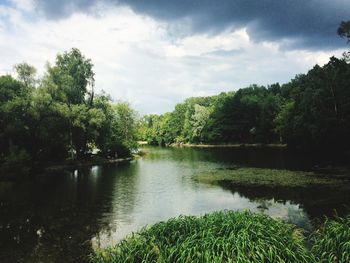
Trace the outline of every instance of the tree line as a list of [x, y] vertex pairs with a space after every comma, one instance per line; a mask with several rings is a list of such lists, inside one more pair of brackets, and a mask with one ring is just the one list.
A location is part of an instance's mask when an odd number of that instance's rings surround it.
[[[289, 147], [307, 150], [331, 149], [338, 150], [350, 150], [350, 59], [349, 52], [343, 54], [342, 58], [331, 57], [328, 63], [323, 66], [316, 65], [307, 73], [298, 75], [288, 83], [282, 85], [278, 83], [266, 86], [252, 85], [234, 92], [221, 93], [215, 96], [190, 98], [176, 105], [174, 111], [159, 115], [148, 115], [144, 116], [139, 126], [141, 139], [147, 141], [151, 144], [194, 143], [286, 143]], [[338, 30], [340, 36], [350, 39], [350, 22], [342, 22]]]
[[136, 113], [126, 102], [112, 103], [110, 96], [103, 92], [97, 94], [94, 90], [94, 78], [93, 65], [90, 59], [85, 58], [78, 49], [73, 48], [69, 51], [57, 55], [54, 65], [47, 65], [45, 73], [41, 79], [36, 79], [36, 69], [26, 63], [18, 64], [14, 67], [16, 78], [9, 75], [0, 76], [0, 167], [12, 167], [17, 164], [49, 161], [53, 160], [82, 159], [89, 157], [93, 151], [104, 157], [121, 157], [129, 155], [131, 150], [136, 147]]
[[[328, 63], [321, 67], [317, 65], [307, 73], [298, 75], [288, 83], [282, 85], [278, 83], [267, 86], [252, 85], [246, 88], [207, 97], [192, 97], [176, 105], [174, 111], [159, 115], [147, 115], [138, 120], [135, 112], [126, 102], [112, 103], [111, 97], [104, 92], [96, 93], [92, 62], [74, 48], [57, 56], [54, 65], [48, 64], [44, 75], [39, 80], [36, 76], [36, 69], [25, 63], [15, 65], [16, 78], [9, 75], [0, 76], [0, 167], [12, 167], [20, 164], [50, 161], [82, 159], [89, 157], [93, 152], [105, 157], [121, 157], [129, 155], [132, 149], [137, 147], [136, 139], [147, 140], [150, 144], [193, 143], [286, 143], [291, 147], [305, 149], [325, 149], [350, 150], [350, 52], [345, 52], [342, 58], [331, 57]], [[340, 23], [337, 33], [350, 41], [350, 21]]]

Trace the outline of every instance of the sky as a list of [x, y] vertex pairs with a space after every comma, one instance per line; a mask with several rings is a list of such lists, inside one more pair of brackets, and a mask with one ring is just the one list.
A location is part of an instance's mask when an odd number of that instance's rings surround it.
[[44, 75], [46, 63], [54, 63], [56, 55], [74, 47], [80, 49], [83, 54], [94, 62], [95, 84], [98, 91], [104, 90], [116, 101], [120, 100], [127, 101], [141, 114], [160, 113], [172, 110], [176, 104], [191, 96], [207, 96], [246, 87], [252, 84], [264, 85], [287, 82], [297, 74], [306, 72], [316, 64], [324, 65], [332, 55], [339, 57], [349, 47], [344, 39], [339, 38], [336, 33], [337, 28], [341, 21], [350, 19], [350, 0], [177, 0], [0, 0], [0, 74], [13, 74], [13, 66], [17, 63], [26, 62], [36, 67], [40, 76]]

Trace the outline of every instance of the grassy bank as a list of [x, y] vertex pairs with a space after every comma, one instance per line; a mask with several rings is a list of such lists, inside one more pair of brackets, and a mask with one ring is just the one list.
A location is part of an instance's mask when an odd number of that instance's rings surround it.
[[350, 241], [350, 217], [336, 221], [327, 220], [323, 227], [309, 237], [305, 237], [301, 230], [292, 225], [276, 220], [264, 215], [247, 212], [217, 212], [200, 217], [185, 216], [158, 223], [137, 233], [130, 236], [115, 246], [95, 253], [90, 259], [94, 263], [131, 262], [142, 262], [146, 263], [155, 262], [206, 262], [210, 263], [235, 262], [349, 262]]
[[312, 172], [295, 171], [259, 168], [234, 168], [220, 169], [210, 171], [195, 175], [194, 179], [203, 183], [215, 184], [224, 182], [231, 185], [242, 186], [255, 186], [278, 187], [301, 187], [303, 188], [312, 186], [317, 187], [327, 186], [342, 187], [346, 186], [345, 182], [349, 182], [350, 177], [348, 175], [340, 174], [328, 175]]

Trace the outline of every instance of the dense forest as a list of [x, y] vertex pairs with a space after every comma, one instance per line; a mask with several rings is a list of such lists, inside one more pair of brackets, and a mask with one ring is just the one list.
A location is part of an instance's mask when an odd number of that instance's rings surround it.
[[99, 94], [94, 93], [94, 75], [92, 62], [83, 56], [78, 49], [73, 49], [57, 56], [54, 65], [47, 65], [47, 70], [41, 79], [36, 79], [36, 69], [28, 64], [24, 63], [15, 65], [14, 69], [16, 78], [9, 75], [0, 76], [0, 166], [4, 169], [14, 167], [18, 164], [29, 164], [41, 162], [88, 158], [96, 150], [102, 157], [121, 157], [129, 155], [131, 149], [135, 148], [135, 137], [136, 127], [135, 112], [127, 103], [121, 102], [113, 104], [110, 97], [103, 92]]
[[[344, 53], [341, 59], [331, 57], [328, 63], [321, 67], [317, 65], [307, 73], [298, 75], [288, 83], [282, 85], [278, 83], [267, 86], [252, 85], [234, 92], [221, 93], [215, 96], [190, 98], [181, 103], [176, 105], [174, 111], [159, 115], [148, 115], [144, 117], [139, 125], [141, 138], [152, 144], [168, 145], [174, 143], [286, 143], [291, 148], [306, 150], [350, 150], [350, 65], [349, 53]], [[350, 39], [350, 22], [343, 22], [337, 31], [340, 36]]]

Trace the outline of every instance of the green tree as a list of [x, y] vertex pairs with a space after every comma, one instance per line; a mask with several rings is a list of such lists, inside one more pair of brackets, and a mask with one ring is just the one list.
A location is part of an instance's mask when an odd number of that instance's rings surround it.
[[291, 127], [293, 115], [293, 111], [295, 106], [295, 102], [292, 100], [286, 102], [282, 105], [280, 110], [276, 116], [274, 120], [276, 127], [276, 132], [278, 133], [280, 143], [285, 142], [285, 136], [287, 139], [290, 135], [290, 131], [292, 131], [292, 127]]
[[137, 133], [136, 126], [136, 112], [130, 107], [129, 103], [125, 102], [119, 102], [113, 106], [115, 114], [114, 125], [116, 128], [116, 133], [120, 142], [129, 148], [135, 148], [136, 146]]
[[15, 72], [16, 70], [18, 80], [22, 82], [28, 87], [34, 87], [37, 81], [36, 80], [36, 76], [37, 70], [32, 66], [26, 63], [19, 63], [21, 64], [17, 64], [14, 66]]
[[1, 152], [5, 153], [14, 145], [19, 145], [28, 142], [29, 126], [30, 122], [28, 116], [30, 106], [31, 90], [29, 89], [20, 82], [14, 79], [10, 76], [0, 76], [0, 124]]
[[91, 134], [85, 133], [94, 129], [87, 114], [93, 116], [96, 112], [92, 109], [94, 94], [94, 78], [93, 65], [90, 59], [85, 58], [78, 49], [74, 48], [69, 51], [57, 55], [55, 65], [53, 66], [48, 66], [48, 72], [44, 81], [56, 102], [62, 103], [59, 107], [60, 113], [68, 122], [70, 145], [69, 149], [71, 158], [79, 157], [80, 158], [86, 154], [89, 150], [88, 146]]
[[57, 55], [55, 65], [52, 67], [48, 66], [48, 74], [52, 82], [60, 88], [65, 96], [63, 101], [66, 102], [70, 105], [73, 104], [79, 104], [84, 103], [91, 106], [93, 102], [94, 92], [94, 78], [93, 65], [90, 59], [86, 59], [81, 53], [78, 49], [74, 48], [71, 51], [60, 54]]
[[199, 142], [203, 142], [204, 139], [203, 132], [208, 122], [210, 115], [210, 110], [208, 107], [202, 106], [198, 104], [195, 104], [194, 107], [195, 111], [193, 115], [192, 116], [192, 121], [191, 121], [193, 132], [193, 137], [192, 141]]
[[30, 139], [30, 123], [29, 112], [31, 107], [30, 102], [32, 90], [27, 87], [22, 83], [14, 79], [10, 76], [0, 76], [0, 166], [14, 166], [15, 170], [20, 169], [19, 165], [26, 163], [31, 159], [28, 151], [31, 140]]
[[99, 151], [102, 156], [113, 157], [130, 155], [130, 150], [136, 147], [136, 112], [126, 103], [120, 103], [113, 105], [109, 96], [104, 93], [94, 95], [94, 77], [93, 66], [90, 60], [85, 58], [77, 48], [57, 55], [54, 66], [47, 65], [47, 71], [38, 82], [35, 78], [36, 69], [26, 63], [18, 64], [14, 67], [17, 72], [18, 81], [10, 76], [0, 76], [0, 166], [15, 166], [29, 162], [36, 163], [42, 161], [56, 161], [71, 158], [89, 158], [91, 153]]

